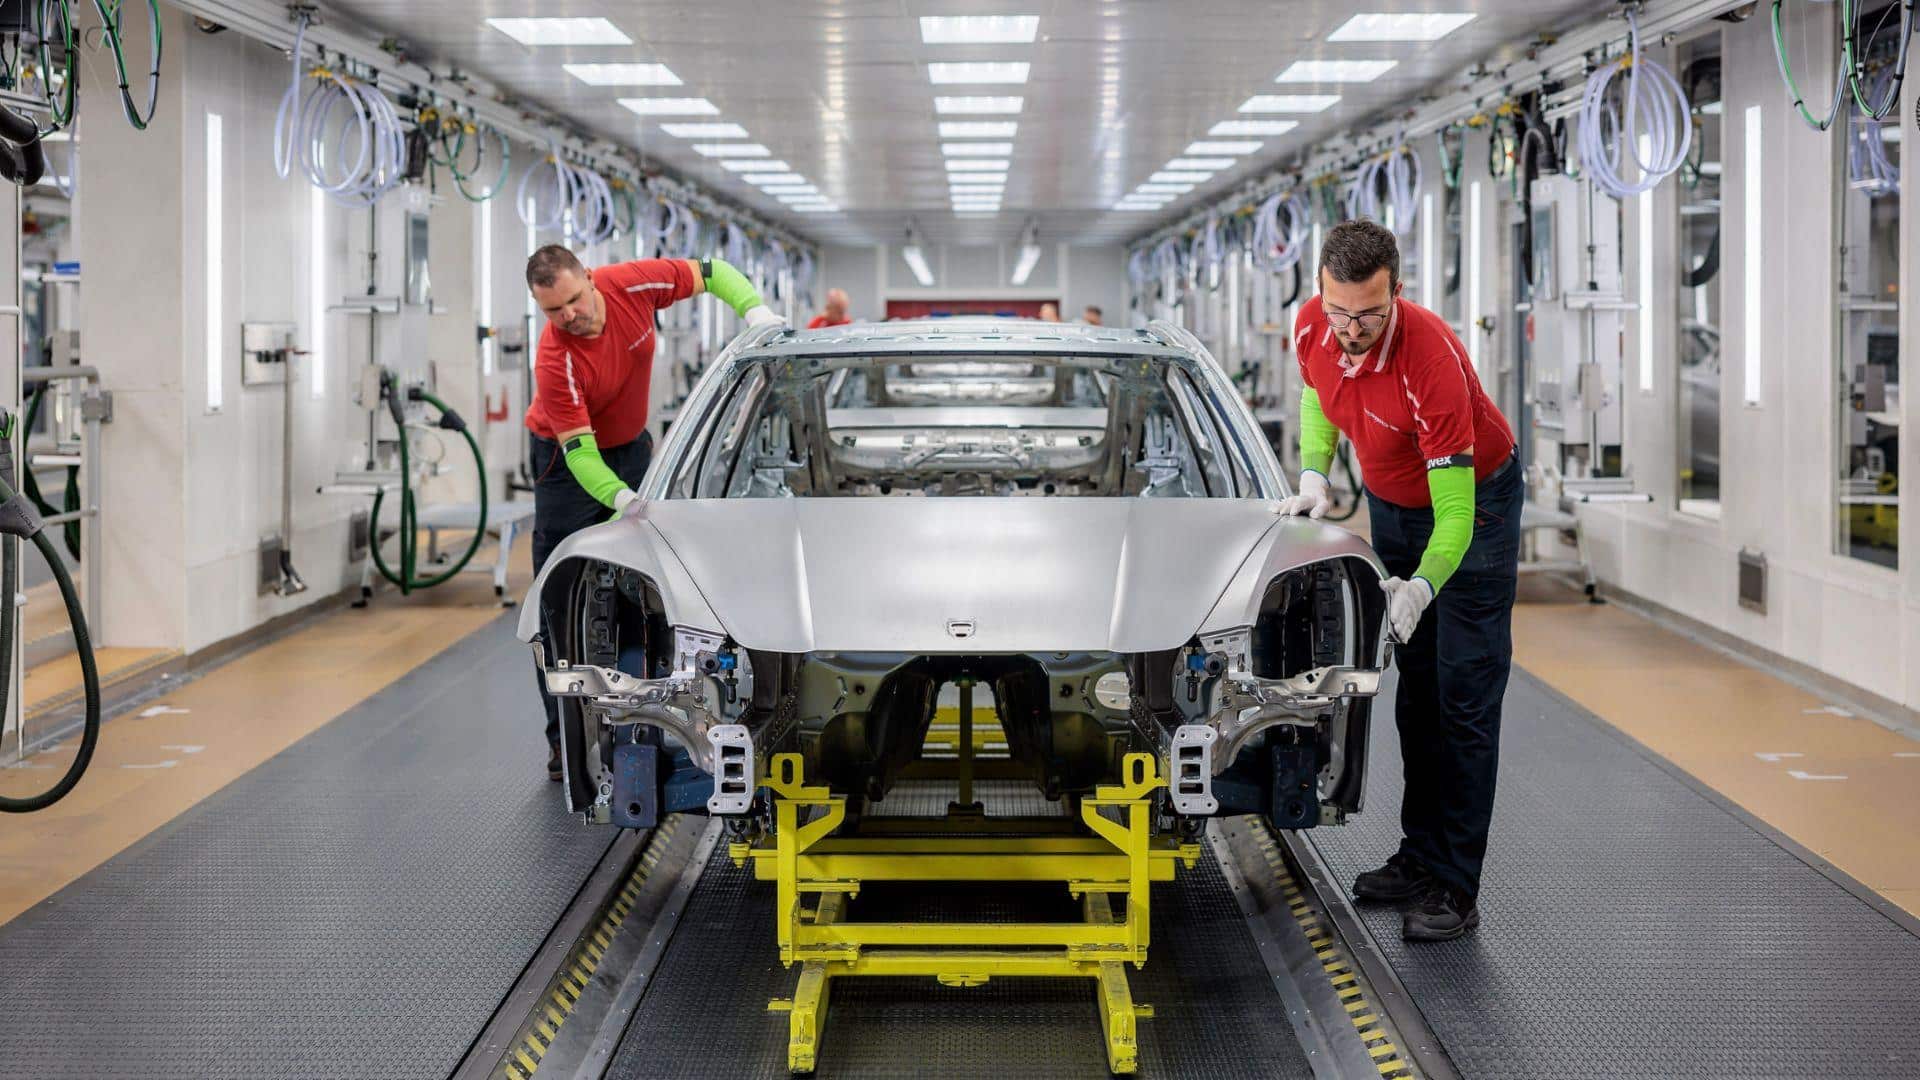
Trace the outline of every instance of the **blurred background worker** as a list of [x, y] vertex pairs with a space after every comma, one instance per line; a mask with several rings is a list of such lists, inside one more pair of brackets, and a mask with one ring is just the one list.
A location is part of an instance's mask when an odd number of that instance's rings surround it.
[[1300, 411], [1300, 494], [1283, 501], [1281, 513], [1322, 517], [1329, 507], [1327, 471], [1342, 432], [1352, 441], [1367, 493], [1373, 545], [1391, 577], [1383, 582], [1399, 677], [1395, 713], [1404, 759], [1403, 839], [1384, 867], [1357, 875], [1353, 894], [1360, 900], [1414, 903], [1403, 919], [1403, 937], [1417, 942], [1455, 938], [1479, 925], [1477, 897], [1493, 807], [1502, 701], [1512, 662], [1512, 610], [1517, 589], [1520, 510], [1524, 495], [1511, 427], [1484, 391], [1461, 343], [1438, 315], [1402, 297], [1397, 245], [1393, 232], [1370, 220], [1341, 222], [1325, 235], [1318, 274], [1320, 293], [1303, 305], [1295, 323], [1295, 345], [1303, 383]]
[[1097, 305], [1087, 305], [1083, 311], [1082, 321], [1088, 325], [1099, 326], [1103, 325], [1103, 310]]
[[841, 288], [831, 288], [826, 292], [824, 310], [812, 318], [807, 325], [807, 329], [815, 329], [849, 324], [851, 320], [849, 313], [849, 297]]
[[[785, 321], [766, 307], [750, 282], [725, 260], [644, 259], [588, 270], [566, 246], [550, 245], [537, 249], [527, 262], [526, 281], [547, 319], [535, 362], [535, 391], [524, 421], [530, 433], [535, 507], [532, 555], [536, 576], [553, 550], [569, 535], [627, 510], [650, 463], [652, 445], [647, 426], [657, 310], [703, 292], [711, 292], [754, 326]], [[539, 690], [545, 711], [549, 778], [561, 779], [559, 708], [540, 679]], [[549, 628], [542, 627], [543, 640], [554, 641]]]
[[1061, 321], [1057, 305], [1051, 302], [1041, 304], [1037, 317], [1039, 321], [1057, 323]]

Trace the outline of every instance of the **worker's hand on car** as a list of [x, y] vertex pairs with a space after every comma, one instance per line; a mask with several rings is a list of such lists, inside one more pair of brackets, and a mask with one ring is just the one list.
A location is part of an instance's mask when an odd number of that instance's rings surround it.
[[642, 502], [639, 494], [630, 488], [621, 490], [615, 494], [613, 502], [615, 520], [628, 517], [629, 509]]
[[763, 303], [750, 308], [743, 317], [750, 327], [758, 327], [766, 325], [776, 325], [784, 327], [786, 323], [786, 319], [774, 312]]
[[1323, 518], [1332, 507], [1327, 478], [1317, 471], [1307, 470], [1300, 474], [1299, 493], [1281, 501], [1278, 513], [1284, 516], [1294, 516], [1304, 514], [1314, 519]]
[[1381, 586], [1387, 597], [1389, 625], [1393, 639], [1400, 643], [1410, 642], [1424, 612], [1433, 600], [1434, 592], [1431, 585], [1424, 578], [1416, 577], [1410, 580], [1391, 577], [1381, 582]]

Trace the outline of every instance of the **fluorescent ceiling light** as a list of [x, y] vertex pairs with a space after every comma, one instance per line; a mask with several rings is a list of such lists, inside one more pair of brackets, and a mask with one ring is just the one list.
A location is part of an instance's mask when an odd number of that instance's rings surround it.
[[594, 17], [536, 17], [532, 18], [487, 18], [486, 23], [522, 44], [529, 46], [579, 45], [630, 45], [633, 40], [604, 18]]
[[1339, 95], [1280, 94], [1252, 96], [1239, 106], [1238, 111], [1242, 113], [1311, 113], [1325, 110], [1341, 100]]
[[1231, 168], [1238, 164], [1237, 159], [1229, 157], [1181, 157], [1170, 160], [1165, 167], [1171, 170], [1193, 169], [1208, 170], [1215, 170]]
[[840, 209], [837, 205], [830, 203], [811, 203], [807, 204], [790, 204], [787, 208], [797, 213], [837, 213]]
[[949, 183], [949, 190], [956, 193], [967, 192], [971, 193], [998, 192], [1004, 190], [1005, 181], [999, 181], [987, 183], [976, 183], [972, 177], [956, 177]]
[[1149, 211], [1159, 209], [1165, 203], [1157, 202], [1144, 202], [1133, 200], [1123, 200], [1110, 208], [1115, 211]]
[[568, 63], [563, 65], [563, 69], [584, 83], [596, 86], [682, 86], [682, 80], [661, 63]]
[[977, 208], [996, 207], [1001, 206], [1003, 199], [999, 196], [956, 196], [949, 199], [954, 206], [968, 206]]
[[718, 115], [719, 109], [706, 98], [682, 98], [662, 97], [658, 98], [620, 98], [617, 103], [637, 114], [645, 116], [687, 116]]
[[764, 145], [753, 143], [717, 143], [715, 144], [695, 144], [690, 148], [700, 155], [710, 157], [770, 157], [770, 152]]
[[762, 187], [763, 191], [782, 199], [802, 197], [816, 197], [820, 194], [817, 185], [805, 182], [797, 184], [770, 185]]
[[1011, 154], [1012, 142], [983, 142], [981, 143], [946, 143], [942, 145], [943, 153], [949, 157], [1005, 157]]
[[995, 44], [1032, 43], [1036, 40], [1039, 17], [1035, 15], [971, 15], [967, 16], [922, 16], [919, 21], [924, 44]]
[[1025, 285], [1042, 254], [1042, 249], [1037, 243], [1028, 243], [1021, 247], [1019, 257], [1011, 279], [1011, 284], [1017, 287]]
[[743, 179], [756, 186], [765, 187], [770, 185], [799, 184], [807, 182], [803, 175], [796, 173], [775, 174], [771, 173], [752, 173], [743, 175]]
[[917, 280], [922, 287], [930, 287], [933, 283], [934, 279], [919, 243], [909, 243], [902, 248], [902, 256]]
[[1197, 141], [1189, 144], [1183, 153], [1190, 155], [1217, 154], [1230, 154], [1234, 155], [1254, 153], [1260, 149], [1263, 143], [1251, 140], [1229, 140], [1225, 141]]
[[996, 173], [980, 173], [950, 174], [949, 178], [952, 183], [984, 184], [1005, 185], [1009, 174], [1002, 172]]
[[1281, 83], [1311, 83], [1370, 82], [1396, 66], [1397, 60], [1309, 60], [1297, 61], [1275, 78]]
[[1231, 120], [1217, 123], [1208, 131], [1208, 135], [1219, 136], [1256, 135], [1281, 135], [1298, 126], [1297, 121], [1285, 120]]
[[965, 62], [933, 62], [928, 65], [929, 80], [935, 85], [958, 84], [1025, 84], [1029, 79], [1030, 63], [1023, 61], [969, 61]]
[[1438, 40], [1475, 18], [1474, 13], [1364, 13], [1355, 15], [1328, 37], [1328, 41], [1343, 42], [1413, 41], [1422, 42]]
[[1195, 183], [1204, 182], [1212, 176], [1213, 172], [1199, 171], [1163, 171], [1152, 174], [1149, 178], [1150, 183]]
[[1136, 188], [1135, 194], [1154, 194], [1183, 195], [1193, 190], [1194, 185], [1190, 184], [1166, 183], [1145, 183]]
[[738, 124], [714, 122], [691, 122], [689, 123], [664, 123], [660, 125], [662, 130], [669, 135], [678, 138], [748, 138], [748, 131]]
[[1009, 121], [943, 121], [938, 124], [940, 138], [1012, 138], [1015, 134], [1018, 126], [1017, 122]]
[[987, 210], [971, 210], [955, 209], [954, 213], [956, 217], [991, 217], [996, 216], [1001, 212], [997, 209]]
[[948, 172], [1005, 172], [1009, 166], [1008, 158], [998, 159], [950, 159], [945, 162]]
[[936, 112], [942, 114], [1016, 114], [1021, 111], [1024, 98], [1017, 96], [936, 96], [935, 101]]
[[788, 163], [782, 160], [768, 159], [753, 159], [731, 159], [720, 161], [721, 166], [729, 171], [740, 172], [787, 172], [792, 171]]

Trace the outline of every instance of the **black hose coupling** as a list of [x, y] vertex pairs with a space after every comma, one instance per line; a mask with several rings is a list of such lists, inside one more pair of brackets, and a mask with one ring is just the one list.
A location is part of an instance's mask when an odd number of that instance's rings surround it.
[[441, 414], [438, 421], [438, 427], [455, 432], [466, 432], [467, 424], [457, 411], [450, 409], [445, 409]]

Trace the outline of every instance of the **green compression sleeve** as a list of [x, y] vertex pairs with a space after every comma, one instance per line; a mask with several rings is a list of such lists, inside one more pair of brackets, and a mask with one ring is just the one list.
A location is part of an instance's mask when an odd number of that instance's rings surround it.
[[1430, 470], [1428, 474], [1434, 521], [1430, 538], [1414, 575], [1426, 579], [1436, 594], [1457, 569], [1471, 542], [1473, 534], [1475, 495], [1475, 472], [1471, 466], [1456, 465]]
[[1339, 432], [1323, 413], [1317, 393], [1312, 387], [1302, 387], [1300, 404], [1300, 430], [1299, 451], [1303, 470], [1313, 470], [1324, 476], [1329, 475], [1332, 461], [1339, 440]]
[[723, 260], [715, 258], [701, 261], [705, 289], [734, 309], [737, 314], [744, 317], [747, 311], [764, 303], [750, 281], [735, 268]]
[[565, 449], [565, 459], [570, 472], [583, 489], [597, 501], [612, 509], [616, 494], [627, 486], [605, 462], [597, 446], [597, 442], [593, 434], [583, 434], [567, 441]]

